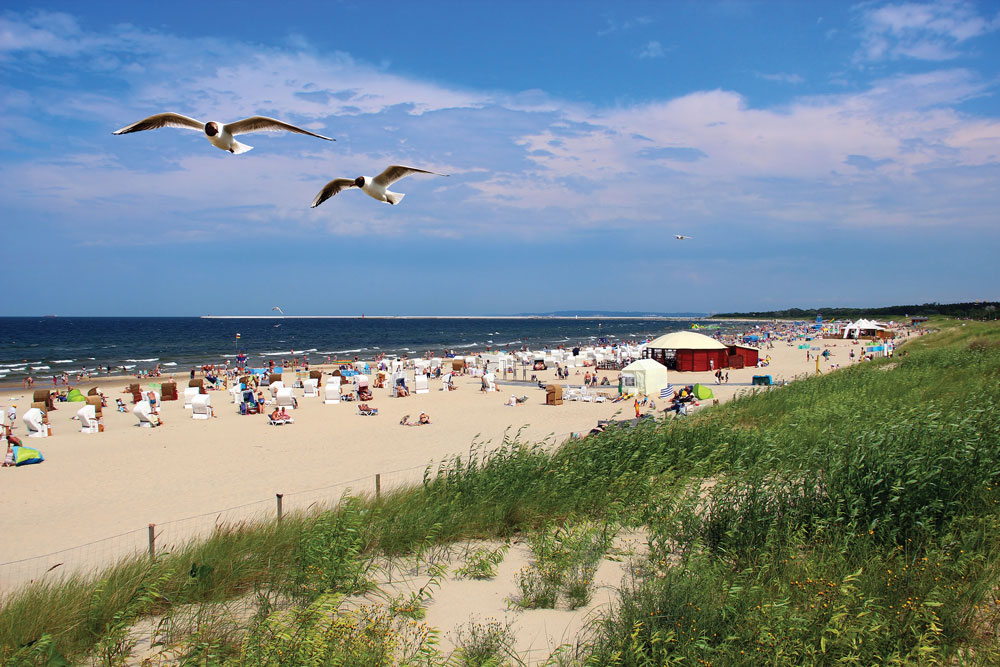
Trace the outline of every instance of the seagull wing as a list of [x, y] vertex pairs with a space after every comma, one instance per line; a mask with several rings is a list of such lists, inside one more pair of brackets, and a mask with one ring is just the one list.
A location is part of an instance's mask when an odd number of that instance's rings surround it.
[[260, 116], [255, 116], [224, 125], [225, 127], [233, 136], [243, 134], [262, 131], [287, 131], [311, 136], [331, 141], [335, 140], [272, 118]]
[[387, 187], [396, 181], [412, 173], [423, 173], [444, 176], [448, 175], [412, 167], [396, 165], [391, 165], [380, 174], [373, 179], [374, 183], [384, 187]]
[[146, 130], [151, 130], [166, 127], [173, 127], [199, 130], [204, 131], [204, 123], [195, 119], [180, 114], [168, 112], [154, 115], [117, 130], [113, 134], [118, 135]]
[[328, 199], [334, 196], [343, 190], [348, 188], [355, 187], [355, 181], [351, 179], [340, 178], [329, 181], [316, 196], [311, 205], [313, 209]]

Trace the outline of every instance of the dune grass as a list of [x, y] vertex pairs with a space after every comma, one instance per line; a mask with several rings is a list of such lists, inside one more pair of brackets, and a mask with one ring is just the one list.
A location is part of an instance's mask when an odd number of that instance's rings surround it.
[[[595, 629], [578, 660], [594, 665], [729, 664], [925, 664], [961, 660], [968, 664], [994, 664], [1000, 657], [996, 639], [1000, 480], [1000, 326], [970, 322], [915, 340], [893, 359], [876, 361], [739, 399], [689, 420], [649, 423], [567, 443], [553, 451], [513, 437], [488, 454], [476, 447], [427, 471], [423, 484], [377, 498], [348, 498], [333, 510], [266, 523], [222, 527], [212, 536], [155, 559], [128, 559], [98, 576], [28, 586], [6, 597], [0, 610], [0, 659], [6, 664], [45, 664], [54, 655], [112, 665], [130, 648], [124, 631], [139, 617], [166, 615], [183, 606], [213, 604], [253, 594], [283, 603], [214, 646], [199, 645], [203, 664], [297, 664], [279, 656], [308, 655], [319, 664], [351, 664], [364, 644], [388, 665], [405, 658], [415, 664], [444, 664], [422, 631], [391, 630], [387, 620], [384, 646], [354, 642], [352, 610], [337, 631], [320, 620], [342, 596], [367, 589], [381, 561], [467, 538], [503, 538], [519, 532], [542, 536], [569, 517], [595, 525], [643, 527], [650, 536], [649, 557], [638, 563], [620, 604]], [[283, 626], [289, 612], [313, 619], [312, 631], [278, 637], [260, 628]]]

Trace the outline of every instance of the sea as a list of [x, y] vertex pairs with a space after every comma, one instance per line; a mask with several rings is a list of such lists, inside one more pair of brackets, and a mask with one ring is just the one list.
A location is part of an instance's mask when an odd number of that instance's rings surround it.
[[41, 381], [65, 373], [95, 372], [98, 366], [111, 369], [111, 375], [130, 375], [159, 366], [164, 373], [180, 372], [206, 364], [232, 363], [240, 353], [246, 355], [249, 367], [264, 367], [268, 362], [307, 358], [312, 363], [358, 358], [368, 361], [376, 355], [420, 357], [428, 351], [440, 356], [451, 350], [458, 354], [494, 350], [539, 349], [566, 346], [637, 341], [690, 327], [696, 320], [653, 318], [456, 318], [362, 317], [324, 318], [282, 317], [245, 318], [199, 317], [0, 317], [0, 385], [19, 385], [29, 375]]

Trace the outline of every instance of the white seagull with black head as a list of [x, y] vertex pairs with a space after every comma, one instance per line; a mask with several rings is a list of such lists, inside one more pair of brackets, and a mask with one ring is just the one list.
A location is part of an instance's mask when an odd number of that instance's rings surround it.
[[235, 140], [235, 135], [264, 131], [285, 131], [307, 135], [330, 141], [335, 140], [272, 118], [261, 116], [256, 116], [226, 124], [211, 121], [207, 123], [176, 113], [162, 113], [151, 116], [113, 132], [117, 135], [166, 127], [176, 127], [204, 131], [206, 137], [214, 146], [234, 154], [240, 154], [251, 150], [252, 146], [243, 144]]
[[314, 199], [310, 207], [314, 208], [345, 189], [357, 187], [374, 199], [394, 205], [399, 203], [405, 195], [387, 190], [388, 186], [411, 173], [422, 173], [443, 176], [449, 175], [406, 166], [391, 165], [376, 177], [361, 176], [354, 179], [342, 178], [334, 179], [327, 183]]
[[676, 240], [687, 240], [692, 239], [692, 237], [683, 235], [675, 235]]

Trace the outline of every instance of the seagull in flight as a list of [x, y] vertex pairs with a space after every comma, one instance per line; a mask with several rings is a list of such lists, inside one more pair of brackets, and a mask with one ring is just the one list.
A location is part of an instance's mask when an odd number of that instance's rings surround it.
[[675, 235], [676, 240], [687, 240], [692, 239], [692, 237], [683, 235]]
[[443, 176], [449, 175], [406, 166], [391, 165], [376, 177], [360, 176], [355, 179], [341, 178], [332, 180], [326, 184], [312, 202], [311, 207], [315, 208], [328, 199], [348, 188], [357, 187], [374, 199], [394, 205], [399, 203], [405, 195], [387, 190], [388, 186], [404, 177], [414, 173], [422, 173]]
[[284, 315], [283, 311], [278, 305], [272, 307], [272, 311], [277, 310], [282, 316]]
[[207, 123], [176, 113], [169, 112], [154, 115], [117, 130], [113, 134], [118, 135], [167, 127], [176, 127], [203, 131], [206, 137], [212, 145], [235, 154], [245, 153], [254, 147], [235, 141], [236, 135], [262, 131], [285, 131], [312, 136], [330, 141], [335, 140], [269, 117], [255, 116], [227, 124], [211, 121]]

